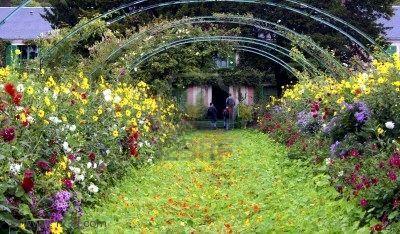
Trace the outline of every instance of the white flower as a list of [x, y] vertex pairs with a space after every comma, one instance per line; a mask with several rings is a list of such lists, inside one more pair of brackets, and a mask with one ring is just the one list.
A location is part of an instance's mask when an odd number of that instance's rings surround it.
[[22, 166], [22, 164], [19, 164], [13, 163], [11, 164], [10, 165], [10, 171], [13, 175], [17, 175], [20, 171]]
[[106, 154], [109, 155], [110, 154], [110, 150], [106, 150]]
[[94, 170], [95, 169], [97, 168], [97, 164], [95, 162], [93, 165]]
[[25, 89], [23, 84], [19, 84], [18, 86], [17, 84], [16, 90], [19, 92], [24, 92]]
[[68, 153], [72, 151], [72, 150], [69, 146], [68, 142], [64, 142], [63, 145], [64, 152], [65, 151]]
[[76, 175], [75, 178], [76, 181], [83, 181], [85, 178], [83, 174], [79, 174], [81, 175]]
[[56, 100], [58, 99], [58, 94], [54, 93], [52, 96], [53, 99]]
[[395, 125], [394, 122], [390, 121], [389, 121], [385, 123], [386, 128], [391, 130], [394, 129]]
[[121, 102], [122, 100], [122, 98], [120, 96], [116, 95], [113, 100], [114, 103], [117, 104]]
[[48, 93], [49, 92], [49, 88], [47, 87], [46, 87], [43, 89], [44, 93]]
[[69, 125], [69, 130], [73, 132], [76, 130], [76, 126], [75, 125], [71, 125], [70, 127]]
[[49, 116], [49, 120], [55, 124], [57, 124], [62, 123], [62, 119], [61, 121], [58, 117], [51, 116], [50, 118]]
[[143, 145], [143, 142], [139, 142], [138, 145], [140, 149]]
[[17, 111], [21, 111], [25, 109], [24, 108], [20, 106], [17, 106], [16, 109]]
[[326, 161], [326, 165], [331, 165], [333, 161], [332, 160], [331, 158], [326, 158], [325, 163]]
[[344, 171], [340, 171], [338, 174], [339, 177], [342, 177], [344, 175]]
[[90, 162], [87, 163], [87, 167], [88, 169], [92, 168], [92, 163]]
[[81, 157], [77, 157], [76, 160], [78, 163], [81, 159]]
[[27, 120], [29, 123], [34, 123], [35, 119], [31, 116], [29, 116], [28, 115]]
[[146, 141], [145, 142], [146, 146], [149, 147], [151, 146], [150, 142]]
[[81, 173], [81, 169], [77, 167], [74, 167], [70, 166], [69, 168], [73, 173], [77, 175]]
[[112, 101], [112, 91], [109, 89], [107, 89], [103, 91], [104, 98], [106, 102], [108, 102]]
[[88, 188], [89, 192], [93, 193], [97, 193], [99, 190], [99, 188], [97, 186], [92, 183], [91, 183]]

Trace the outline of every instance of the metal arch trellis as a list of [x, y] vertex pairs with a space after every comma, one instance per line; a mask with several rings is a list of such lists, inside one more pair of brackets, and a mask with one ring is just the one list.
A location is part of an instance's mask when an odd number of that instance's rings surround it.
[[[299, 37], [303, 36], [294, 31], [288, 28], [270, 21], [250, 17], [236, 16], [203, 16], [201, 17], [194, 17], [181, 19], [177, 21], [171, 22], [168, 24], [164, 24], [160, 26], [146, 30], [136, 34], [119, 47], [111, 52], [102, 62], [101, 64], [107, 63], [114, 57], [134, 42], [140, 39], [142, 36], [156, 34], [165, 30], [187, 24], [214, 23], [228, 23], [246, 25], [251, 26], [274, 33], [283, 37], [287, 36], [281, 31], [287, 31]], [[310, 55], [323, 65], [325, 69], [330, 69], [323, 60], [319, 58], [316, 54], [306, 50]], [[315, 43], [309, 42], [321, 53], [328, 53], [320, 47]], [[99, 68], [100, 64], [94, 68], [90, 75], [92, 76]], [[281, 30], [275, 30], [268, 27], [269, 25], [276, 27]], [[335, 60], [337, 67], [342, 65]], [[267, 41], [266, 43], [271, 44], [275, 44]], [[291, 40], [290, 37], [286, 39]], [[264, 23], [266, 26], [262, 26]], [[285, 48], [285, 50], [290, 51]]]
[[[297, 70], [284, 61], [272, 54], [255, 47], [249, 46], [237, 45], [234, 49], [251, 52], [261, 55], [266, 58], [274, 62], [275, 62], [283, 67], [293, 75], [297, 77], [296, 72]], [[170, 48], [180, 46], [194, 42], [211, 41], [210, 38], [209, 38], [205, 40], [201, 40], [198, 38], [194, 39], [196, 40], [184, 40], [176, 41], [172, 44], [166, 45], [162, 48], [159, 48], [158, 50], [140, 57], [140, 61], [139, 59], [135, 61], [134, 60], [134, 65], [130, 70], [130, 71], [140, 64], [141, 63], [149, 59], [159, 53]], [[220, 41], [217, 39], [213, 41]]]
[[[278, 50], [267, 45], [263, 43], [264, 41], [251, 38], [242, 37], [226, 36], [207, 36], [205, 37], [195, 37], [178, 40], [167, 43], [162, 45], [146, 54], [142, 55], [133, 62], [129, 71], [136, 69], [138, 65], [156, 55], [171, 48], [192, 43], [201, 42], [224, 41], [233, 42], [237, 42], [246, 43], [254, 45], [262, 46], [269, 49], [272, 49], [280, 53], [285, 54], [285, 52]], [[276, 60], [280, 62], [281, 65], [285, 63], [285, 66], [290, 67], [294, 71], [295, 69], [289, 65], [284, 61], [278, 57], [265, 51], [264, 52]], [[251, 48], [259, 50], [256, 46]], [[287, 53], [286, 56], [291, 57]], [[305, 67], [305, 64], [300, 64]]]
[[[312, 15], [304, 11], [290, 7], [284, 4], [279, 4], [272, 0], [265, 1], [255, 0], [182, 0], [180, 1], [173, 1], [142, 8], [119, 17], [115, 20], [114, 20], [109, 23], [113, 23], [123, 19], [126, 17], [134, 15], [148, 10], [172, 5], [192, 3], [217, 2], [227, 2], [246, 3], [267, 5], [282, 8], [302, 15], [311, 18], [336, 30], [348, 38], [354, 43], [358, 45], [366, 51], [366, 52], [370, 52], [365, 45], [360, 42], [340, 28], [325, 20], [320, 17]], [[139, 4], [146, 2], [150, 0], [140, 0], [120, 6], [101, 15], [95, 17], [83, 24], [73, 30], [46, 52], [46, 54], [52, 52], [58, 45], [62, 43], [70, 37], [78, 32], [90, 24], [99, 19], [105, 18], [126, 8], [135, 6]], [[360, 30], [353, 26], [336, 17], [334, 17], [330, 14], [324, 11], [306, 4], [291, 0], [282, 0], [301, 6], [318, 12], [323, 14], [327, 17], [337, 22], [344, 24], [372, 43], [373, 45], [377, 45], [375, 41], [370, 38], [364, 33]]]
[[287, 66], [286, 67], [287, 63], [280, 63], [280, 61], [273, 58], [270, 53], [263, 51], [259, 49], [247, 46], [238, 46], [234, 49], [241, 51], [243, 51], [253, 53], [264, 57], [272, 61], [277, 63], [294, 76], [296, 76], [296, 70], [294, 70], [290, 67], [292, 66]]

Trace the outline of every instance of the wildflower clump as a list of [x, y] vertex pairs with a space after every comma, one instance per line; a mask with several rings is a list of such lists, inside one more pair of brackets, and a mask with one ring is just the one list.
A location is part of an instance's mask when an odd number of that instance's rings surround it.
[[400, 216], [397, 210], [397, 206], [400, 195], [398, 188], [400, 169], [398, 165], [398, 157], [400, 149], [400, 59], [397, 55], [390, 59], [373, 61], [368, 71], [350, 74], [348, 78], [339, 80], [325, 75], [317, 77], [305, 77], [293, 86], [284, 87], [284, 93], [282, 98], [274, 101], [269, 107], [269, 111], [260, 118], [260, 126], [271, 135], [288, 146], [290, 150], [289, 156], [309, 161], [317, 164], [319, 170], [322, 164], [330, 175], [332, 183], [341, 194], [356, 201], [367, 212], [372, 214], [362, 223], [368, 223], [372, 216], [380, 220], [373, 225], [379, 229], [387, 227], [392, 223], [400, 220]]
[[[177, 109], [170, 100], [153, 95], [146, 83], [140, 82], [134, 85], [126, 83], [110, 83], [102, 79], [93, 83], [81, 72], [68, 74], [62, 79], [46, 75], [45, 70], [41, 72], [42, 77], [37, 77], [33, 74], [21, 74], [9, 68], [0, 68], [0, 174], [0, 188], [0, 198], [0, 206], [5, 207], [6, 217], [10, 217], [8, 224], [11, 228], [22, 229], [19, 225], [24, 224], [23, 229], [41, 233], [60, 233], [75, 229], [82, 212], [80, 207], [82, 202], [86, 204], [96, 202], [97, 194], [101, 194], [112, 183], [125, 174], [131, 166], [145, 164], [154, 159], [157, 151], [167, 143], [176, 130]], [[38, 220], [36, 223], [30, 220]]]

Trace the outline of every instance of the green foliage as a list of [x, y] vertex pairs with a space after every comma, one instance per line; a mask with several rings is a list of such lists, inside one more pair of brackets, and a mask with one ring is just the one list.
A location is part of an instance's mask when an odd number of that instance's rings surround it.
[[[326, 175], [313, 173], [313, 169], [301, 161], [292, 161], [287, 159], [285, 149], [262, 133], [247, 131], [218, 132], [199, 132], [186, 134], [172, 147], [164, 152], [165, 160], [147, 169], [132, 170], [131, 174], [115, 187], [110, 188], [110, 194], [101, 206], [85, 209], [86, 220], [96, 219], [107, 222], [107, 227], [88, 228], [83, 232], [92, 233], [102, 233], [131, 231], [136, 232], [191, 232], [210, 233], [223, 232], [256, 233], [283, 232], [294, 233], [299, 231], [307, 233], [320, 232], [326, 233], [357, 232], [358, 220], [365, 213], [351, 203], [339, 198], [337, 193], [329, 184], [329, 179]], [[361, 233], [369, 233], [368, 228], [358, 230]]]

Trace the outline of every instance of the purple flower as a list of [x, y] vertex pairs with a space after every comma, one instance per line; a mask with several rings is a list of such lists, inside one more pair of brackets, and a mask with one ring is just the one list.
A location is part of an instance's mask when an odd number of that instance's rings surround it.
[[341, 142], [337, 141], [335, 143], [330, 146], [330, 152], [332, 156], [335, 156], [337, 153], [339, 145], [340, 147], [340, 143]]
[[51, 216], [51, 221], [54, 222], [61, 222], [63, 220], [63, 216], [62, 214], [57, 212], [58, 213], [52, 213]]
[[358, 123], [364, 123], [369, 119], [370, 115], [370, 111], [366, 104], [367, 103], [361, 102], [357, 102], [356, 104], [355, 102], [355, 107], [356, 111], [354, 115]]
[[323, 132], [326, 134], [328, 134], [336, 127], [338, 118], [337, 117], [333, 117], [327, 125], [323, 128]]
[[297, 124], [300, 128], [305, 129], [310, 122], [312, 121], [312, 117], [311, 113], [306, 111], [301, 111], [303, 112], [299, 112], [297, 116]]
[[59, 191], [61, 192], [57, 192], [53, 198], [53, 202], [52, 206], [53, 212], [51, 215], [51, 219], [56, 222], [59, 222], [63, 220], [63, 215], [68, 211], [69, 207], [69, 203], [71, 198], [71, 194], [67, 191]]

